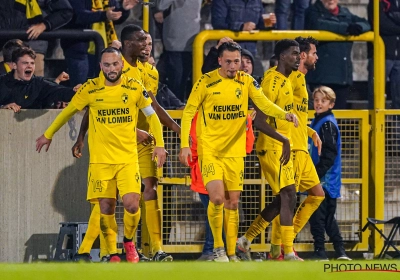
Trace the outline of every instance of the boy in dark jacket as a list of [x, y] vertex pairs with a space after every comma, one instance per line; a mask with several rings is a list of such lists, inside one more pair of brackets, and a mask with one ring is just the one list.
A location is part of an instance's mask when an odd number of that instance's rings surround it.
[[346, 254], [343, 244], [343, 240], [335, 216], [337, 204], [337, 200], [340, 196], [341, 180], [341, 140], [340, 133], [337, 122], [331, 110], [335, 104], [336, 96], [334, 92], [330, 87], [322, 86], [315, 89], [313, 93], [315, 117], [310, 126], [313, 129], [319, 134], [322, 141], [322, 148], [320, 156], [316, 147], [309, 141], [309, 147], [311, 147], [310, 154], [315, 166], [323, 188], [325, 193], [325, 198], [318, 208], [313, 214], [309, 220], [311, 230], [314, 240], [314, 253], [313, 258], [323, 261], [328, 261], [325, 251], [325, 231], [333, 243], [337, 260], [351, 260]]

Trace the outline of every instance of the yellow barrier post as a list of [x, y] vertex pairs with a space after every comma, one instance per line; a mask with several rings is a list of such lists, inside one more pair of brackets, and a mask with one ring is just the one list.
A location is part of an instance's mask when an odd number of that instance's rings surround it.
[[[149, 6], [148, 4], [144, 4], [143, 7], [143, 30], [147, 32], [149, 32]], [[143, 0], [144, 3], [148, 3], [150, 1], [148, 0]]]
[[[370, 204], [372, 207], [369, 214], [372, 217], [379, 219], [384, 219], [384, 185], [385, 181], [384, 176], [385, 172], [384, 168], [385, 156], [385, 116], [384, 112], [385, 108], [385, 100], [384, 96], [385, 92], [385, 52], [383, 43], [379, 35], [379, 1], [374, 1], [373, 8], [374, 11], [373, 16], [374, 44], [373, 49], [374, 53], [373, 57], [374, 67], [374, 109], [371, 113], [372, 130], [371, 161], [371, 171], [372, 177], [370, 181]], [[373, 250], [374, 256], [378, 255], [383, 245], [383, 241], [378, 232], [374, 231], [370, 245]], [[379, 229], [383, 229], [383, 225], [378, 225]]]

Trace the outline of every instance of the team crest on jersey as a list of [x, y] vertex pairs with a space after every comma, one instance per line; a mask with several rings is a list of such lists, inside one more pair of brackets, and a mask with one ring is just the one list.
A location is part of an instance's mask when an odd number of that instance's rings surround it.
[[240, 99], [242, 95], [242, 92], [238, 87], [235, 92], [236, 97], [239, 99]]
[[128, 95], [125, 93], [123, 93], [121, 97], [121, 98], [125, 105], [128, 101]]

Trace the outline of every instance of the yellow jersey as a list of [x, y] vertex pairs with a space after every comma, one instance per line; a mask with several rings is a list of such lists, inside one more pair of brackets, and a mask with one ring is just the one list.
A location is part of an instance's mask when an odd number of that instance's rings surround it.
[[197, 121], [198, 141], [198, 155], [213, 155], [219, 157], [242, 157], [246, 156], [246, 123], [248, 107], [248, 98], [251, 98], [258, 108], [268, 115], [273, 115], [280, 119], [285, 119], [286, 112], [275, 105], [263, 95], [262, 90], [253, 77], [239, 70], [234, 79], [224, 78], [219, 74], [219, 68], [202, 76], [196, 83], [193, 88], [184, 111], [182, 121], [182, 147], [189, 147], [188, 138], [191, 122], [197, 108], [199, 111], [199, 116]]
[[143, 63], [143, 64], [148, 77], [148, 89], [146, 86], [146, 90], [152, 92], [154, 96], [156, 96], [158, 91], [159, 74], [157, 69], [154, 66], [147, 62]]
[[137, 162], [137, 149], [136, 132], [137, 116], [139, 109], [145, 108], [151, 104], [151, 100], [142, 84], [135, 79], [122, 75], [120, 84], [116, 86], [105, 86], [104, 81], [100, 78], [90, 79], [80, 87], [78, 91], [71, 100], [72, 105], [81, 111], [84, 107], [89, 106], [89, 140], [90, 163], [96, 163], [117, 164]]
[[298, 127], [293, 129], [292, 130], [292, 150], [300, 150], [304, 151], [308, 153], [308, 136], [312, 136], [315, 131], [307, 126], [308, 120], [308, 92], [306, 86], [305, 76], [302, 72], [298, 71], [293, 71], [289, 77], [291, 81], [293, 89], [294, 112], [298, 119]]
[[[273, 69], [269, 69], [269, 70], [265, 72], [263, 79], [262, 84], [263, 91], [267, 98], [284, 110], [288, 112], [293, 112], [293, 91], [291, 83], [289, 79], [279, 72]], [[278, 119], [270, 115], [267, 119], [267, 123], [277, 130], [276, 131], [288, 138], [290, 141], [291, 137], [291, 131], [293, 127], [294, 127], [292, 123]], [[260, 133], [257, 140], [256, 146], [256, 150], [274, 150], [282, 148], [282, 143], [262, 133]]]

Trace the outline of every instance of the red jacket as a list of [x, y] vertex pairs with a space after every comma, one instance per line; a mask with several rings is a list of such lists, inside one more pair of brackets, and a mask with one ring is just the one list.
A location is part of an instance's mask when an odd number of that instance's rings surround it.
[[[198, 163], [197, 142], [196, 125], [198, 114], [197, 112], [193, 119], [190, 132], [190, 136], [192, 141], [191, 145], [192, 157], [192, 161], [188, 160], [189, 164], [191, 168], [191, 190], [203, 194], [209, 194], [205, 188], [202, 178], [201, 173], [201, 169]], [[246, 154], [250, 154], [253, 148], [254, 143], [255, 139], [252, 127], [252, 118], [248, 114], [246, 124]]]

